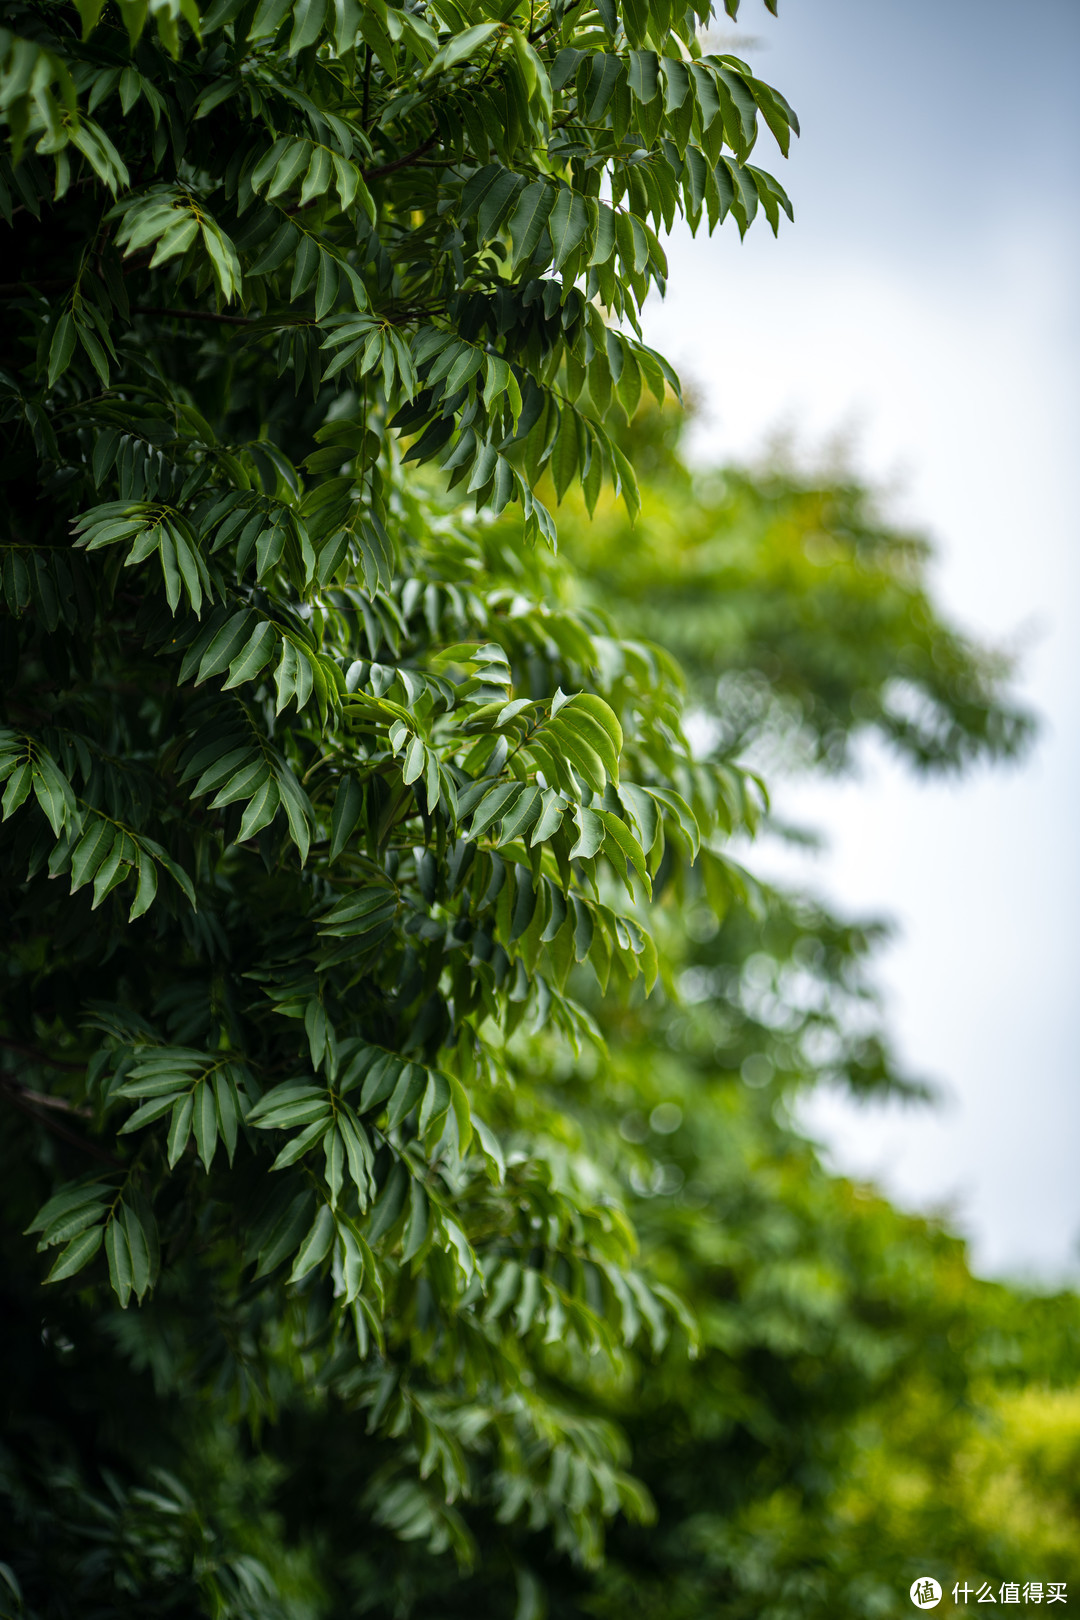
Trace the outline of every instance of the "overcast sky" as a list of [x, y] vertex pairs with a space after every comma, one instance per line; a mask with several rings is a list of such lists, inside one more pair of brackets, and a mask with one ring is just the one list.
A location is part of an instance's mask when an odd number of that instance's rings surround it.
[[[779, 20], [745, 0], [737, 29], [717, 34], [794, 104], [804, 131], [789, 162], [755, 157], [781, 174], [797, 217], [775, 242], [762, 220], [741, 244], [731, 224], [710, 240], [672, 239], [670, 292], [645, 330], [705, 401], [693, 446], [698, 457], [755, 456], [776, 429], [791, 429], [808, 451], [842, 433], [858, 469], [889, 486], [888, 512], [925, 530], [938, 545], [937, 596], [969, 630], [1023, 649], [1022, 691], [1044, 719], [1041, 742], [1023, 768], [976, 772], [960, 784], [915, 782], [880, 752], [869, 751], [857, 782], [788, 789], [779, 808], [825, 827], [832, 848], [797, 872], [850, 911], [894, 916], [900, 936], [880, 960], [892, 1027], [910, 1067], [939, 1081], [951, 1100], [934, 1113], [816, 1098], [804, 1117], [840, 1169], [875, 1177], [907, 1206], [949, 1208], [981, 1271], [1055, 1278], [1080, 1274], [1080, 1066], [1077, 1061], [1077, 911], [1080, 900], [1080, 566], [1080, 361], [1077, 314], [1080, 4], [1075, 0], [937, 0], [781, 0]], [[769, 871], [796, 871], [791, 858], [759, 852]]]

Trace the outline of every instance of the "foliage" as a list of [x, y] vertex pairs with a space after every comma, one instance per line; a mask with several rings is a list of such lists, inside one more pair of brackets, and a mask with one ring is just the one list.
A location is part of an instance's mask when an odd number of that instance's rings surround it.
[[1001, 689], [1010, 661], [999, 651], [978, 644], [941, 618], [929, 594], [927, 572], [932, 553], [927, 540], [884, 519], [877, 495], [843, 469], [800, 471], [782, 451], [757, 469], [689, 470], [678, 454], [679, 418], [673, 413], [642, 410], [634, 426], [634, 462], [645, 474], [643, 520], [633, 527], [606, 501], [591, 525], [574, 522], [574, 552], [586, 559], [598, 598], [617, 599], [626, 630], [660, 640], [687, 675], [692, 703], [704, 705], [713, 722], [713, 747], [720, 755], [759, 754], [773, 773], [811, 765], [833, 770], [850, 764], [852, 740], [871, 728], [907, 763], [921, 769], [956, 770], [980, 757], [1015, 757], [1031, 737], [1032, 719]]
[[702, 1354], [693, 1364], [672, 1356], [635, 1382], [633, 1404], [621, 1405], [637, 1469], [656, 1497], [659, 1526], [648, 1538], [616, 1531], [598, 1587], [554, 1612], [614, 1616], [634, 1607], [652, 1620], [684, 1620], [709, 1612], [735, 1617], [902, 1616], [909, 1612], [908, 1586], [928, 1572], [950, 1593], [955, 1583], [1066, 1581], [1080, 1579], [1080, 1506], [1074, 1485], [1080, 1422], [1076, 1375], [1080, 1304], [1074, 1295], [1042, 1298], [971, 1278], [960, 1243], [937, 1224], [899, 1215], [871, 1191], [826, 1176], [799, 1135], [774, 1119], [762, 1096], [718, 1075], [692, 1077], [669, 1064], [659, 1088], [628, 1053], [627, 1124], [635, 1134], [652, 1099], [668, 1169], [631, 1208], [664, 1277], [686, 1294], [701, 1325]]
[[[10, 228], [0, 392], [4, 426], [2, 876], [10, 935], [2, 1036], [18, 1067], [5, 1092], [27, 1119], [11, 1211], [45, 1256], [46, 1281], [89, 1319], [62, 1339], [98, 1365], [101, 1290], [170, 1324], [179, 1341], [146, 1361], [162, 1390], [214, 1389], [231, 1421], [259, 1428], [294, 1389], [323, 1391], [390, 1444], [377, 1514], [399, 1534], [472, 1556], [458, 1502], [481, 1486], [508, 1521], [527, 1508], [565, 1550], [595, 1558], [605, 1517], [647, 1511], [616, 1433], [566, 1402], [549, 1360], [622, 1356], [641, 1312], [659, 1340], [673, 1310], [640, 1270], [626, 1217], [553, 1125], [505, 1145], [491, 1123], [510, 1079], [505, 1044], [522, 1023], [548, 1023], [575, 1046], [598, 1037], [567, 983], [577, 963], [617, 989], [659, 970], [643, 907], [662, 862], [673, 877], [700, 852], [724, 880], [716, 839], [757, 817], [762, 793], [747, 774], [692, 760], [664, 656], [486, 578], [485, 543], [404, 475], [407, 462], [427, 463], [489, 510], [520, 509], [510, 551], [555, 529], [532, 484], [549, 467], [559, 496], [577, 479], [593, 503], [605, 475], [634, 507], [635, 477], [610, 430], [675, 377], [636, 337], [639, 304], [666, 269], [656, 230], [676, 216], [748, 226], [759, 206], [776, 229], [783, 190], [750, 161], [761, 119], [786, 153], [795, 115], [736, 58], [703, 53], [696, 14], [669, 5], [488, 7], [225, 0], [102, 4], [32, 0], [6, 7], [0, 40], [1, 204]], [[117, 1483], [115, 1524], [157, 1513], [162, 1546], [130, 1581], [140, 1603], [190, 1555], [211, 1606], [244, 1603], [246, 1550], [225, 1559], [227, 1593], [172, 1487]], [[64, 1464], [84, 1530], [102, 1506], [86, 1467], [95, 1447]], [[72, 1555], [71, 1602], [86, 1605], [107, 1562]]]
[[[4, 1382], [2, 1602], [27, 1615], [408, 1613], [427, 1603], [537, 1616], [545, 1599], [602, 1607], [605, 1526], [649, 1522], [666, 1497], [631, 1418], [644, 1367], [689, 1404], [714, 1353], [697, 1270], [654, 1227], [655, 1195], [687, 1225], [666, 1153], [618, 1148], [628, 1085], [681, 1087], [715, 1060], [718, 1015], [755, 1098], [832, 1071], [857, 1087], [905, 1087], [866, 1008], [868, 931], [754, 886], [724, 846], [762, 821], [765, 789], [726, 736], [703, 758], [686, 741], [687, 704], [717, 704], [687, 637], [645, 640], [621, 572], [614, 493], [637, 512], [642, 388], [663, 401], [676, 380], [636, 334], [641, 300], [667, 273], [657, 233], [674, 219], [778, 223], [783, 190], [751, 161], [759, 118], [786, 153], [795, 115], [736, 58], [702, 51], [699, 13], [652, 4], [507, 7], [308, 0], [126, 0], [8, 4], [0, 37], [0, 203], [10, 228], [0, 358], [1, 577], [0, 884], [8, 930], [2, 1005]], [[845, 735], [865, 689], [884, 727], [900, 626], [916, 602], [929, 614], [917, 676], [946, 724], [896, 735], [944, 759], [1010, 746], [1019, 724], [998, 699], [996, 670], [930, 613], [916, 568], [835, 575], [861, 659], [838, 699], [825, 693], [816, 635], [788, 636], [768, 525], [746, 546], [748, 515], [776, 503], [771, 485], [735, 480], [705, 521], [728, 526], [744, 565], [745, 648], [727, 667], [760, 667], [778, 702], [814, 697]], [[577, 490], [610, 549], [604, 558], [567, 525], [572, 559], [554, 556], [548, 505]], [[787, 523], [862, 513], [859, 492], [788, 492]], [[816, 988], [794, 1027], [775, 1025], [796, 965]], [[688, 598], [724, 581], [671, 549]], [[677, 470], [655, 500], [698, 501]], [[787, 648], [782, 666], [757, 655], [768, 637]], [[890, 625], [882, 652], [859, 625]]]

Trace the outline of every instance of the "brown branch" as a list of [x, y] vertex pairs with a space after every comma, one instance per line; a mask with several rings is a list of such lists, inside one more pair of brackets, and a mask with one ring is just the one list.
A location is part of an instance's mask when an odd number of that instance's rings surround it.
[[79, 1107], [66, 1099], [35, 1091], [7, 1077], [0, 1077], [0, 1082], [8, 1091], [17, 1095], [30, 1105], [61, 1112], [84, 1118], [92, 1118], [92, 1112], [89, 1108]]
[[72, 285], [69, 278], [49, 278], [36, 281], [27, 280], [0, 284], [0, 297], [16, 297], [28, 291], [39, 291], [46, 292], [64, 289]]
[[135, 306], [131, 314], [143, 314], [153, 316], [202, 321], [237, 326], [247, 326], [252, 324], [246, 316], [235, 316], [216, 312], [157, 307]]
[[41, 1094], [29, 1091], [5, 1078], [0, 1078], [0, 1090], [15, 1106], [63, 1140], [87, 1154], [116, 1168], [124, 1168], [123, 1161], [72, 1132], [55, 1120], [41, 1115], [36, 1109], [43, 1104], [55, 1104], [56, 1100], [43, 1098]]
[[[0, 1048], [7, 1050], [30, 1059], [51, 1068], [80, 1073], [84, 1072], [86, 1065], [52, 1057], [30, 1046], [17, 1042], [5, 1037], [0, 1037]], [[53, 1106], [61, 1106], [58, 1102]]]
[[387, 164], [368, 170], [362, 171], [365, 181], [381, 178], [407, 166], [415, 163], [434, 147], [438, 140], [438, 132], [435, 132], [420, 146], [404, 156]]

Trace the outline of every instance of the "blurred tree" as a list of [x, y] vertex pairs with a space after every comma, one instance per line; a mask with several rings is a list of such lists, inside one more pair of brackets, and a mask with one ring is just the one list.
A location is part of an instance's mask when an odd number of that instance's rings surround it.
[[729, 756], [756, 744], [778, 771], [810, 763], [833, 770], [849, 763], [852, 740], [871, 727], [915, 767], [956, 771], [978, 757], [1014, 756], [1030, 734], [1030, 718], [1002, 693], [1009, 660], [944, 622], [928, 594], [929, 542], [882, 519], [876, 493], [838, 467], [821, 474], [801, 473], [780, 454], [759, 468], [692, 471], [678, 453], [683, 420], [677, 413], [643, 408], [634, 421], [632, 457], [644, 480], [642, 520], [631, 527], [610, 499], [601, 499], [593, 524], [575, 524], [572, 545], [594, 584], [597, 600], [617, 601], [621, 626], [659, 641], [677, 659], [688, 680], [690, 701], [710, 715], [717, 753]]

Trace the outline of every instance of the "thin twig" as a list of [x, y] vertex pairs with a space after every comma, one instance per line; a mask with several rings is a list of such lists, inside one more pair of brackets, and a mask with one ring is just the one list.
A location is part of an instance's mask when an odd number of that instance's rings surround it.
[[425, 155], [437, 142], [439, 137], [437, 130], [423, 144], [404, 156], [387, 164], [368, 170], [363, 171], [364, 179], [369, 180], [381, 178], [416, 162]]
[[51, 1068], [80, 1073], [84, 1072], [86, 1065], [81, 1063], [51, 1057], [46, 1053], [27, 1045], [12, 1040], [6, 1037], [0, 1037], [0, 1048], [4, 1049], [33, 1060]]
[[252, 324], [246, 316], [236, 316], [215, 312], [172, 308], [135, 306], [132, 311], [133, 314], [143, 314], [153, 316], [202, 321], [237, 326], [248, 326]]
[[78, 1106], [73, 1104], [66, 1099], [35, 1091], [14, 1081], [8, 1077], [0, 1077], [0, 1084], [32, 1106], [53, 1110], [84, 1118], [92, 1118], [92, 1111], [88, 1108]]
[[70, 1131], [56, 1120], [40, 1114], [37, 1109], [43, 1100], [40, 1094], [30, 1092], [3, 1078], [0, 1082], [0, 1090], [15, 1106], [66, 1142], [91, 1156], [116, 1168], [123, 1168], [123, 1161]]
[[70, 280], [66, 278], [49, 278], [42, 280], [35, 281], [27, 280], [0, 284], [0, 296], [7, 298], [16, 297], [26, 292], [37, 291], [47, 292], [64, 289], [71, 285]]

